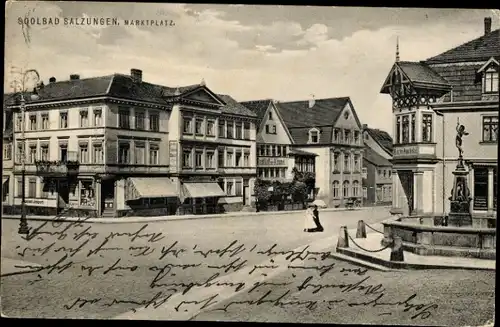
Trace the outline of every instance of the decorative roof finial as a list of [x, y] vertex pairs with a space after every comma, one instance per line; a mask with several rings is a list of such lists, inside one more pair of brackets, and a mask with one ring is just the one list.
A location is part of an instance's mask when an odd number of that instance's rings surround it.
[[180, 95], [180, 92], [179, 87], [176, 87], [176, 89], [174, 93], [174, 95], [177, 95], [175, 96]]
[[203, 77], [200, 83], [201, 86], [205, 86], [206, 84], [204, 79]]
[[399, 48], [399, 37], [397, 36], [396, 52], [396, 62], [399, 62], [400, 61]]

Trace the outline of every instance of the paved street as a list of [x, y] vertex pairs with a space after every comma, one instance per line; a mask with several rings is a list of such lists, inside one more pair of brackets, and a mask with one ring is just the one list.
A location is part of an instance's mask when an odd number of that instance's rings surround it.
[[[2, 312], [9, 317], [112, 318], [121, 315], [126, 318], [142, 315], [155, 319], [233, 320], [362, 323], [460, 324], [481, 324], [493, 316], [494, 272], [450, 271], [379, 272], [361, 270], [356, 266], [327, 257], [327, 252], [334, 250], [339, 228], [342, 224], [355, 229], [359, 218], [373, 224], [390, 217], [386, 208], [371, 208], [361, 211], [321, 212], [321, 221], [325, 228], [325, 233], [303, 233], [303, 212], [281, 215], [157, 222], [145, 224], [89, 224], [30, 221], [32, 239], [24, 240], [17, 234], [18, 220], [2, 220], [2, 257], [38, 264], [44, 269], [32, 267], [33, 272], [2, 277]], [[330, 285], [312, 294], [320, 285]], [[383, 293], [377, 302], [367, 303]], [[131, 311], [146, 306], [145, 311]], [[342, 282], [344, 286], [331, 286]]]

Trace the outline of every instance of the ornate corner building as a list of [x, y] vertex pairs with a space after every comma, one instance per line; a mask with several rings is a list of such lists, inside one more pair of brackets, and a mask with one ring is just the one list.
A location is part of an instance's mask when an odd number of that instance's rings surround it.
[[[469, 181], [471, 198], [471, 211], [474, 216], [496, 216], [498, 139], [500, 30], [491, 31], [491, 18], [485, 18], [484, 24], [485, 28], [483, 36], [461, 45], [424, 61], [416, 62], [400, 61], [398, 48], [395, 62], [381, 89], [381, 93], [388, 94], [392, 97], [394, 123], [393, 168], [393, 211], [408, 213], [414, 215], [445, 215], [449, 212], [450, 204], [449, 199], [453, 185], [453, 171], [457, 165], [459, 156], [459, 147], [463, 153], [463, 158], [469, 169]], [[463, 135], [458, 132], [460, 125], [464, 126], [467, 134]]]

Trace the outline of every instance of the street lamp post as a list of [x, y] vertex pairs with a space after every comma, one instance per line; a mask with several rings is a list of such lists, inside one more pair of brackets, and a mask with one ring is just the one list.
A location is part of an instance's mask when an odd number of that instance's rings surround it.
[[21, 138], [20, 140], [22, 144], [20, 157], [21, 161], [21, 177], [22, 181], [21, 200], [21, 211], [20, 224], [19, 228], [18, 233], [26, 235], [29, 233], [29, 229], [26, 216], [26, 180], [26, 166], [25, 168], [26, 160], [26, 154], [25, 125], [26, 99], [24, 98], [25, 86], [26, 77], [30, 74], [34, 74], [35, 78], [35, 85], [38, 85], [40, 78], [39, 73], [35, 69], [31, 69], [21, 73], [22, 77], [21, 85], [20, 102], [21, 126]]

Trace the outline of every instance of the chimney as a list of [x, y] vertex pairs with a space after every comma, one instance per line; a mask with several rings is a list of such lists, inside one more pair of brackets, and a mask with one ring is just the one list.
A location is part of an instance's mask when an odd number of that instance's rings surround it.
[[313, 97], [309, 100], [309, 105], [308, 103], [309, 108], [312, 108], [315, 104], [315, 97], [314, 95], [310, 95]]
[[485, 17], [484, 20], [484, 34], [486, 35], [490, 33], [491, 33], [491, 27], [492, 21], [491, 17]]
[[363, 124], [362, 127], [363, 130], [367, 130], [368, 126], [367, 124]]
[[71, 74], [70, 76], [70, 80], [78, 80], [80, 79], [80, 75], [76, 74]]
[[130, 74], [132, 78], [133, 81], [137, 83], [141, 83], [142, 81], [142, 70], [132, 68]]
[[50, 85], [51, 84], [56, 82], [56, 78], [55, 77], [51, 77], [49, 80]]

